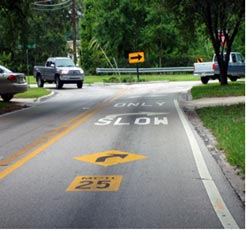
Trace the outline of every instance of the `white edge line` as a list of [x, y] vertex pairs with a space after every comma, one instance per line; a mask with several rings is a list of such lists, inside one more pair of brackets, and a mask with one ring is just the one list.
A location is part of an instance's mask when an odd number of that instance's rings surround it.
[[210, 174], [204, 159], [201, 151], [193, 133], [184, 115], [184, 114], [180, 108], [178, 103], [177, 100], [174, 100], [174, 103], [179, 116], [181, 121], [183, 125], [191, 146], [192, 151], [199, 174], [202, 180], [207, 193], [211, 203], [220, 221], [224, 228], [229, 229], [240, 229], [230, 212], [226, 206], [220, 193], [215, 183]]

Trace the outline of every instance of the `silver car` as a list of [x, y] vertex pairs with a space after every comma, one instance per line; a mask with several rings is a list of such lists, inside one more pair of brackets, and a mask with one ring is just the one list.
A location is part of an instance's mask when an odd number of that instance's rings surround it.
[[25, 74], [21, 73], [15, 73], [8, 69], [3, 66], [0, 65], [0, 96], [2, 97], [3, 101], [7, 102], [11, 100], [15, 94], [20, 93], [27, 91], [28, 87], [28, 83], [27, 85]]

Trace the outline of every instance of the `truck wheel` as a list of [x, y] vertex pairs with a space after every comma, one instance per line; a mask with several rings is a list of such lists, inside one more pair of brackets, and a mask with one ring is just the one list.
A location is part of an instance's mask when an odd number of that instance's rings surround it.
[[83, 86], [83, 81], [77, 83], [77, 88], [82, 88]]
[[44, 80], [43, 82], [41, 75], [38, 75], [36, 79], [37, 83], [37, 85], [39, 88], [43, 88], [44, 84]]
[[57, 90], [58, 89], [62, 89], [63, 85], [63, 83], [61, 81], [59, 76], [56, 76], [55, 81]]
[[228, 76], [231, 81], [237, 81], [237, 76]]
[[1, 96], [4, 102], [8, 102], [13, 98], [13, 94], [5, 94], [1, 95]]
[[205, 76], [207, 77], [201, 77], [201, 81], [203, 84], [207, 84], [209, 80], [209, 77]]

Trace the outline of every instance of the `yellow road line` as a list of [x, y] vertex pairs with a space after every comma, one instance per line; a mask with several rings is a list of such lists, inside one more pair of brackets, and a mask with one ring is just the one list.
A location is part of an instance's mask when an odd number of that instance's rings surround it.
[[[86, 121], [95, 114], [101, 110], [111, 102], [126, 93], [127, 90], [123, 90], [111, 98], [104, 101], [100, 104], [94, 107], [91, 111], [85, 112], [82, 113], [60, 127], [59, 127], [52, 133], [58, 133], [58, 134], [27, 155], [8, 167], [4, 170], [0, 172], [0, 180], [4, 178], [20, 167], [33, 158], [42, 152], [57, 141], [72, 131], [77, 127]], [[25, 152], [40, 143], [44, 140], [44, 138], [40, 138], [32, 144], [15, 154], [12, 158], [8, 160], [8, 162], [11, 160], [15, 159], [21, 155], [24, 154], [24, 150], [26, 150]], [[46, 140], [50, 137], [52, 132], [51, 132], [44, 136]], [[60, 130], [65, 129], [62, 131]], [[3, 163], [2, 161], [1, 164]]]
[[19, 157], [23, 155], [35, 147], [44, 142], [50, 139], [51, 137], [60, 132], [64, 129], [69, 125], [78, 119], [81, 118], [81, 113], [79, 116], [75, 118], [64, 124], [56, 129], [51, 131], [32, 143], [28, 145], [19, 151], [12, 155], [8, 157], [1, 161], [0, 162], [0, 166], [6, 166], [11, 162], [15, 160]]

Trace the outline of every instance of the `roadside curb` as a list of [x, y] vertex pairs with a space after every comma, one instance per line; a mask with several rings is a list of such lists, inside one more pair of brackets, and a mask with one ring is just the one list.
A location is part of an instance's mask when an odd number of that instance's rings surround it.
[[196, 112], [196, 109], [207, 107], [218, 106], [231, 105], [241, 103], [245, 103], [245, 96], [221, 98], [212, 98], [206, 99], [192, 100], [190, 91], [188, 91], [186, 95], [179, 100], [181, 107], [185, 113], [190, 122], [199, 136], [200, 136], [208, 150], [215, 160], [219, 166], [235, 192], [245, 206], [245, 179], [240, 176], [240, 170], [228, 163], [224, 152], [216, 148], [217, 143], [216, 139], [211, 132], [211, 131], [206, 128]]
[[42, 102], [47, 100], [56, 95], [57, 93], [51, 90], [51, 93], [48, 95], [43, 96], [36, 99], [35, 102]]
[[51, 91], [51, 93], [47, 95], [41, 97], [35, 98], [15, 98], [10, 101], [15, 102], [28, 104], [31, 104], [36, 103], [43, 102], [47, 100], [56, 95], [57, 94], [53, 91]]
[[206, 107], [223, 106], [236, 104], [241, 103], [245, 103], [245, 101], [246, 97], [244, 96], [223, 97], [214, 97], [210, 98], [194, 99], [193, 101], [191, 94], [190, 90], [189, 90], [186, 97], [188, 99], [182, 102], [185, 107], [196, 109]]

